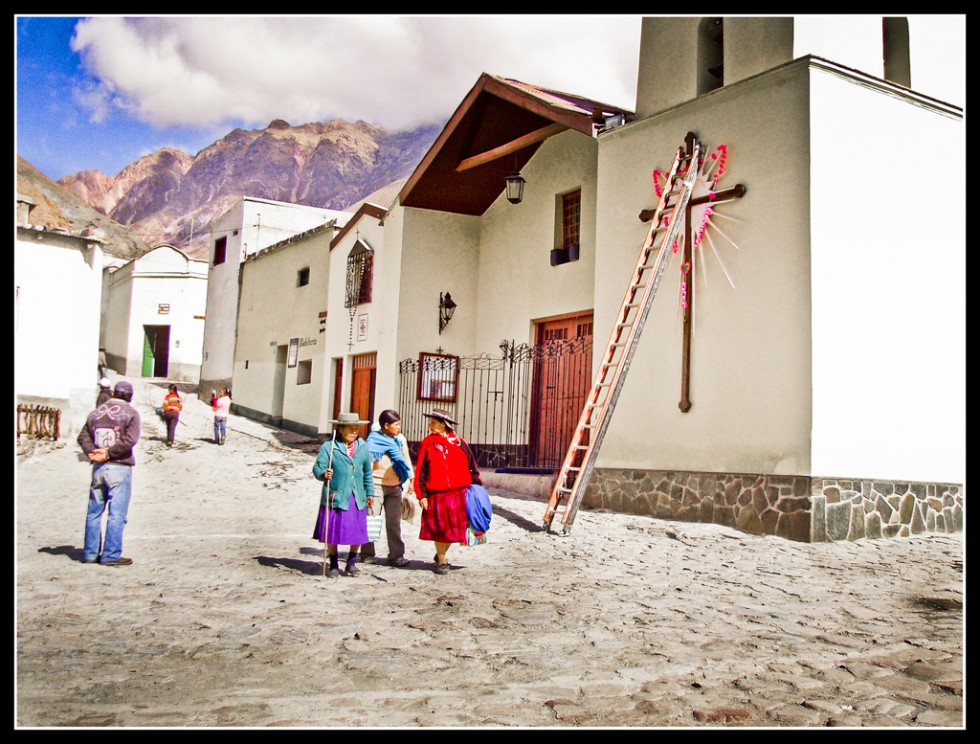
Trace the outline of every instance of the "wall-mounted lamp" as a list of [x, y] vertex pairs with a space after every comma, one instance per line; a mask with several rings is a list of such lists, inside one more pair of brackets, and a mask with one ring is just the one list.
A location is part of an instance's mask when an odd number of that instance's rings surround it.
[[505, 177], [506, 189], [506, 196], [508, 201], [513, 204], [517, 204], [521, 203], [523, 196], [524, 188], [526, 181], [520, 173], [516, 171]]
[[446, 292], [444, 295], [440, 292], [439, 313], [439, 333], [441, 334], [444, 329], [452, 318], [456, 309], [457, 305], [452, 299], [450, 293]]

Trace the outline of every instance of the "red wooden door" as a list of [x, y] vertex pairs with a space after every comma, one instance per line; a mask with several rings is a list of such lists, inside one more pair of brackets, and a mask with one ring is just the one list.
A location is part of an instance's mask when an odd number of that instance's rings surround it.
[[[373, 422], [374, 418], [374, 400], [376, 376], [376, 352], [359, 355], [352, 357], [351, 403], [350, 410], [358, 414], [361, 419]], [[370, 423], [360, 426], [359, 433], [361, 437], [366, 438], [370, 430]]]
[[532, 460], [540, 467], [560, 468], [582, 411], [591, 384], [591, 346], [593, 314], [589, 312], [540, 321], [536, 328], [536, 345], [542, 348], [535, 361], [530, 443]]

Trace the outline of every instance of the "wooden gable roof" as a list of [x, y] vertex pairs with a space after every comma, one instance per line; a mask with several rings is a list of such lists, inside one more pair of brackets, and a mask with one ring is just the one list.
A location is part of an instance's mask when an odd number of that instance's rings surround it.
[[482, 215], [504, 189], [504, 178], [513, 171], [522, 169], [546, 138], [567, 130], [574, 130], [593, 138], [603, 129], [607, 118], [622, 115], [625, 121], [633, 116], [631, 112], [587, 99], [484, 73], [459, 106], [400, 192], [400, 205], [470, 215]]

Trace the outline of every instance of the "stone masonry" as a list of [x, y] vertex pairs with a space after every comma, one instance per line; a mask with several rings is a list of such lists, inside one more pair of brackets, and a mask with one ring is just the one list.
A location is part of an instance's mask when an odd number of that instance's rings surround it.
[[961, 486], [954, 484], [926, 483], [769, 475], [616, 469], [595, 469], [581, 504], [585, 507], [640, 514], [681, 521], [722, 524], [754, 535], [772, 535], [802, 542], [824, 542], [870, 538], [904, 537], [927, 532], [950, 533], [964, 530], [965, 495]]

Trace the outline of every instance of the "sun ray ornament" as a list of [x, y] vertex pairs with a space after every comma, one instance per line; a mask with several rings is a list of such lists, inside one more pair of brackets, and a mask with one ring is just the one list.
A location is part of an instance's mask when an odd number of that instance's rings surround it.
[[[681, 398], [678, 405], [682, 413], [691, 409], [690, 388], [691, 339], [694, 332], [695, 305], [694, 300], [696, 284], [703, 290], [707, 288], [709, 275], [706, 258], [704, 254], [706, 245], [731, 288], [735, 285], [718, 249], [715, 238], [738, 251], [739, 247], [719, 225], [719, 221], [728, 220], [735, 222], [742, 221], [722, 212], [719, 208], [744, 196], [747, 188], [740, 183], [730, 189], [718, 190], [718, 184], [728, 168], [728, 145], [720, 144], [702, 159], [699, 173], [685, 211], [685, 226], [671, 246], [672, 251], [681, 255], [678, 295], [678, 310], [682, 318], [683, 330]], [[656, 168], [653, 172], [654, 187], [658, 198], [662, 195], [666, 180], [666, 173]], [[693, 135], [689, 134], [686, 141], [689, 154], [692, 150]], [[649, 212], [643, 211], [639, 217], [647, 222]]]

